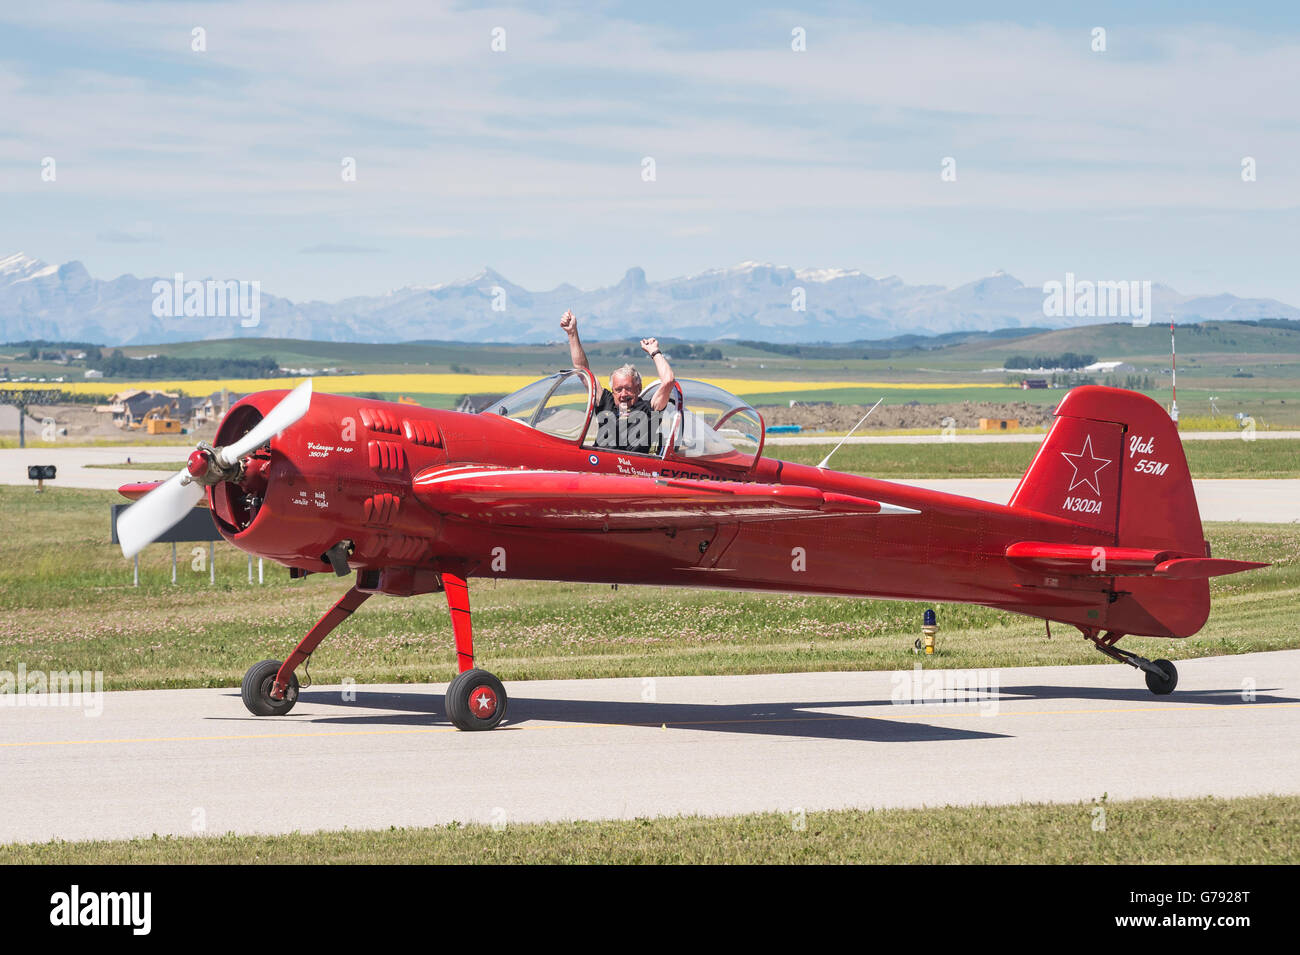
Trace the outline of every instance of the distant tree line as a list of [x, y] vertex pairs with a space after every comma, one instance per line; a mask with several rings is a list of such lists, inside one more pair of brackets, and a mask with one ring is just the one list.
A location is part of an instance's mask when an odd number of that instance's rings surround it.
[[723, 354], [719, 347], [707, 347], [703, 345], [694, 345], [687, 343], [671, 344], [667, 349], [673, 358], [678, 359], [709, 360], [719, 361], [723, 359]]
[[93, 348], [100, 348], [99, 343], [73, 342], [65, 342], [45, 340], [23, 340], [3, 343], [0, 348], [27, 348], [31, 347], [44, 348], [53, 348], [61, 350], [84, 350], [88, 351]]
[[1003, 366], [1008, 369], [1049, 368], [1079, 369], [1096, 362], [1096, 356], [1089, 354], [1078, 354], [1071, 352], [1065, 352], [1059, 355], [1037, 355], [1030, 357], [1019, 354], [1008, 357]]
[[126, 357], [120, 349], [115, 349], [94, 366], [104, 373], [105, 377], [197, 379], [210, 378], [253, 378], [272, 377], [279, 373], [279, 364], [275, 358], [268, 356], [252, 359], [222, 358], [179, 358], [168, 356], [135, 359]]
[[843, 345], [806, 345], [777, 343], [748, 340], [737, 340], [737, 345], [761, 351], [792, 357], [812, 359], [841, 360], [867, 360], [890, 357], [899, 352], [920, 350], [915, 348], [903, 349], [878, 348], [874, 349], [866, 348], [860, 343], [850, 343]]
[[1148, 375], [1125, 375], [1121, 383], [1120, 377], [1109, 373], [1105, 378], [1104, 382], [1105, 386], [1120, 387], [1128, 390], [1148, 392], [1154, 389], [1153, 379]]
[[[694, 345], [687, 343], [661, 343], [661, 349], [673, 359], [713, 360], [718, 361], [725, 359], [722, 351], [716, 347], [707, 347], [703, 345]], [[629, 345], [618, 354], [622, 357], [636, 358], [645, 355], [639, 347], [634, 347]]]
[[56, 342], [45, 340], [26, 340], [4, 343], [0, 348], [11, 348], [26, 349], [28, 360], [53, 360], [62, 358], [67, 352], [85, 352], [88, 359], [100, 360], [101, 346], [95, 343], [75, 342]]
[[1050, 388], [1072, 388], [1085, 385], [1096, 385], [1096, 379], [1092, 376], [1079, 374], [1075, 372], [1064, 372], [1062, 373], [1053, 373], [1050, 380]]

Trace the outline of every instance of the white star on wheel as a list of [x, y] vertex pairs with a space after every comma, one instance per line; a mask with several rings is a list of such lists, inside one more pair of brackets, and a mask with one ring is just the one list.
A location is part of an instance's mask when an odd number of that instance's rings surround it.
[[489, 696], [485, 693], [480, 693], [477, 698], [477, 704], [479, 709], [485, 711], [491, 709], [491, 701]]
[[1086, 484], [1100, 497], [1101, 493], [1099, 485], [1099, 472], [1111, 463], [1113, 459], [1104, 459], [1095, 455], [1091, 448], [1091, 436], [1087, 434], [1082, 450], [1075, 454], [1060, 452], [1075, 471], [1067, 492], [1071, 491], [1080, 484]]

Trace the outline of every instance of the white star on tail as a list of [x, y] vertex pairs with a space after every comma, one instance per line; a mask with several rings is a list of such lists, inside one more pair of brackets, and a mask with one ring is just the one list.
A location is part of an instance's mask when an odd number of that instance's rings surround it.
[[1095, 456], [1091, 448], [1091, 437], [1088, 435], [1080, 452], [1074, 454], [1061, 452], [1064, 457], [1074, 470], [1074, 474], [1067, 492], [1071, 491], [1080, 484], [1087, 484], [1100, 498], [1099, 475], [1100, 471], [1112, 463], [1112, 459], [1105, 459]]

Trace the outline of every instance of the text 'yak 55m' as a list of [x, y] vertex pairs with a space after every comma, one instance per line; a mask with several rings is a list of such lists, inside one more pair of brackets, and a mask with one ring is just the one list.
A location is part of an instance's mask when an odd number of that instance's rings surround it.
[[462, 730], [491, 729], [505, 717], [508, 695], [498, 678], [475, 665], [467, 580], [476, 576], [737, 589], [980, 604], [1075, 626], [1106, 655], [1141, 669], [1153, 693], [1170, 693], [1178, 678], [1171, 662], [1148, 660], [1114, 646], [1123, 635], [1186, 637], [1200, 629], [1209, 613], [1208, 578], [1266, 565], [1211, 558], [1179, 436], [1164, 409], [1142, 394], [1102, 387], [1077, 387], [1060, 401], [1055, 422], [1008, 504], [1002, 505], [763, 457], [763, 418], [738, 397], [701, 381], [677, 381], [665, 413], [656, 421], [650, 454], [612, 451], [596, 446], [595, 381], [585, 368], [547, 376], [475, 415], [312, 392], [310, 386], [252, 394], [235, 404], [219, 425], [215, 448], [200, 444], [183, 471], [162, 484], [126, 485], [121, 493], [140, 500], [119, 517], [119, 538], [128, 557], [168, 529], [204, 498], [223, 537], [251, 554], [285, 564], [293, 577], [331, 571], [356, 581], [282, 662], [269, 659], [250, 668], [243, 682], [243, 700], [255, 715], [287, 714], [298, 696], [296, 669], [368, 596], [446, 593], [460, 671], [445, 694], [448, 718]]

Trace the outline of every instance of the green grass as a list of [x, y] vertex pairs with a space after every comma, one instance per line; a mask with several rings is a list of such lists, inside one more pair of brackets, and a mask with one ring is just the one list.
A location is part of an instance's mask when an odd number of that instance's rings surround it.
[[[881, 478], [1020, 478], [1038, 450], [1039, 443], [980, 443], [954, 442], [934, 444], [846, 444], [835, 452], [830, 466], [836, 470]], [[1198, 478], [1300, 478], [1300, 439], [1258, 439], [1253, 441], [1225, 440], [1183, 441], [1191, 473]], [[784, 444], [765, 447], [765, 456], [815, 466], [834, 446]]]
[[724, 818], [690, 817], [516, 825], [501, 828], [453, 823], [437, 828], [398, 828], [274, 836], [158, 837], [120, 841], [52, 842], [0, 846], [0, 864], [254, 864], [288, 859], [307, 864], [719, 864], [921, 863], [954, 864], [1292, 864], [1300, 862], [1300, 796], [1107, 801], [1100, 795], [1090, 803], [753, 814]]
[[[349, 583], [324, 574], [290, 583], [285, 570], [268, 562], [265, 586], [247, 584], [247, 555], [222, 542], [217, 545], [215, 588], [182, 544], [178, 584], [170, 584], [170, 547], [155, 544], [141, 555], [141, 587], [131, 587], [131, 565], [109, 541], [108, 505], [121, 500], [112, 492], [53, 488], [40, 496], [22, 487], [0, 487], [0, 537], [6, 552], [0, 567], [0, 669], [103, 670], [106, 689], [237, 686], [249, 664], [265, 658], [282, 658]], [[922, 609], [917, 603], [665, 588], [476, 580], [470, 583], [478, 651], [484, 663], [505, 680], [910, 668]], [[1126, 639], [1125, 647], [1144, 655], [1182, 658], [1300, 647], [1294, 614], [1300, 590], [1300, 525], [1207, 524], [1215, 556], [1275, 561], [1274, 567], [1213, 581], [1214, 609], [1205, 630], [1186, 640]], [[454, 674], [453, 639], [443, 596], [371, 599], [321, 645], [312, 660], [312, 677], [320, 683], [446, 681]], [[1049, 641], [1040, 621], [976, 606], [939, 604], [939, 652], [930, 665], [967, 668], [1104, 662], [1102, 657], [1070, 628], [1058, 627]]]

